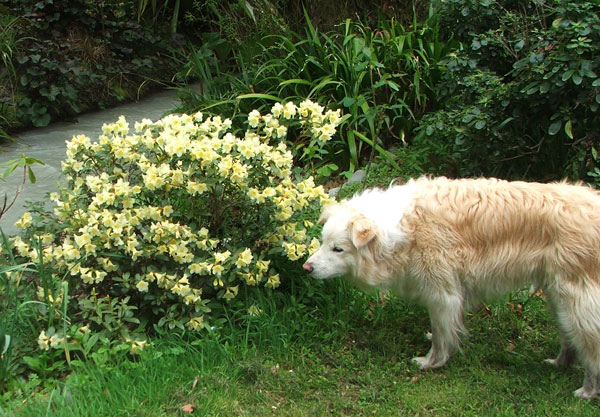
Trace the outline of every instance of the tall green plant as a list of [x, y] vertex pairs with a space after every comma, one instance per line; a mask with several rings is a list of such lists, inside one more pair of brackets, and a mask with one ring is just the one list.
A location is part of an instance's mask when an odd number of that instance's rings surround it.
[[[155, 23], [161, 13], [166, 13], [169, 7], [170, 0], [165, 0], [161, 7], [159, 6], [157, 0], [139, 0], [137, 14], [139, 22], [141, 20], [143, 15], [147, 13], [148, 7], [150, 4], [152, 12], [152, 19]], [[181, 0], [175, 0], [172, 6], [172, 11], [170, 23], [170, 33], [173, 34], [177, 33], [177, 28], [178, 24], [181, 5]]]
[[0, 18], [0, 59], [3, 69], [0, 69], [0, 75], [4, 72], [8, 79], [10, 85], [14, 90], [14, 83], [16, 80], [16, 73], [13, 61], [13, 56], [18, 45], [23, 40], [17, 33], [16, 26], [19, 21], [19, 18], [8, 15], [2, 15]]
[[267, 109], [273, 104], [272, 97], [278, 97], [287, 100], [317, 99], [324, 104], [343, 109], [348, 116], [343, 121], [339, 136], [322, 148], [312, 148], [304, 137], [292, 137], [297, 157], [315, 168], [337, 165], [350, 172], [359, 167], [373, 147], [382, 156], [391, 160], [391, 156], [385, 149], [391, 145], [404, 142], [405, 136], [410, 135], [414, 123], [435, 101], [434, 88], [444, 71], [443, 59], [453, 49], [453, 42], [442, 42], [433, 14], [431, 19], [423, 23], [413, 22], [412, 28], [406, 29], [394, 19], [383, 19], [373, 28], [363, 23], [347, 20], [339, 27], [339, 31], [326, 34], [320, 33], [306, 16], [306, 29], [304, 34], [274, 35], [263, 39], [263, 50], [258, 65], [250, 66], [243, 74], [247, 81], [243, 83], [228, 83], [234, 89], [225, 100], [206, 100], [196, 107], [206, 109], [229, 107], [230, 111], [243, 116], [250, 108]]

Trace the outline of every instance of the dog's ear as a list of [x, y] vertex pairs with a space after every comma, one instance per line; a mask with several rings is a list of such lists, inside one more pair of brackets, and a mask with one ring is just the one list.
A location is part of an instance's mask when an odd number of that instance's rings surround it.
[[339, 203], [334, 202], [329, 204], [324, 207], [320, 216], [317, 223], [319, 225], [324, 225], [326, 222], [331, 216], [339, 207]]
[[356, 248], [360, 248], [366, 245], [375, 238], [376, 234], [376, 229], [374, 224], [367, 218], [363, 215], [356, 215], [350, 219], [348, 226], [351, 234], [352, 243], [354, 244]]

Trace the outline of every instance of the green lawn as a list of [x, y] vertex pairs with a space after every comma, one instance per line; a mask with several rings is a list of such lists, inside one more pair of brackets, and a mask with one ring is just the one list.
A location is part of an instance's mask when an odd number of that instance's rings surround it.
[[98, 366], [92, 362], [75, 364], [73, 372], [66, 378], [46, 383], [46, 388], [3, 405], [0, 416], [270, 416], [396, 416], [401, 415], [470, 416], [597, 416], [600, 409], [597, 401], [588, 402], [574, 398], [572, 391], [580, 387], [584, 371], [579, 367], [563, 372], [542, 363], [543, 359], [556, 355], [559, 347], [555, 326], [541, 297], [518, 293], [468, 317], [467, 323], [471, 336], [446, 367], [436, 371], [420, 372], [410, 358], [427, 352], [430, 343], [423, 337], [428, 328], [428, 317], [423, 309], [395, 298], [365, 296], [338, 280], [317, 286], [318, 294], [304, 294], [262, 302], [263, 314], [250, 320], [231, 317], [227, 327], [200, 338], [182, 338], [167, 334], [155, 339], [142, 355], [131, 360], [111, 360]]

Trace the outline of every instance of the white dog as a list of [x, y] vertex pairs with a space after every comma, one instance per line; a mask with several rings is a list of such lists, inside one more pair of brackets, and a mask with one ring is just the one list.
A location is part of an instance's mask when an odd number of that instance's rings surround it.
[[307, 260], [303, 268], [317, 279], [345, 276], [360, 287], [386, 289], [421, 302], [428, 309], [432, 328], [432, 348], [426, 356], [413, 358], [423, 369], [441, 367], [459, 346], [460, 336], [467, 333], [463, 321], [463, 311], [470, 306], [476, 306], [484, 299], [533, 284], [547, 294], [559, 323], [562, 347], [558, 357], [547, 361], [559, 367], [569, 366], [577, 356], [585, 368], [584, 384], [574, 395], [590, 399], [600, 394], [600, 194], [588, 187], [563, 183], [547, 184], [502, 181], [493, 179], [459, 180], [421, 178], [386, 190], [373, 189], [342, 203], [326, 206], [319, 220], [323, 227], [321, 248]]

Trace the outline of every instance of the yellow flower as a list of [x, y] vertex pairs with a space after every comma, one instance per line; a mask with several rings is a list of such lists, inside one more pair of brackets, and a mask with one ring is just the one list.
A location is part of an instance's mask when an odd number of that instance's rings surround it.
[[219, 171], [219, 172], [223, 177], [228, 176], [233, 167], [233, 161], [232, 156], [228, 155], [220, 161], [218, 165]]
[[[211, 269], [214, 276], [220, 277], [222, 274], [225, 268], [221, 265], [213, 265]], [[219, 279], [220, 285], [224, 285], [222, 283]]]
[[248, 122], [251, 128], [256, 128], [260, 122], [261, 117], [259, 112], [257, 111], [259, 110], [252, 110], [248, 115]]
[[214, 254], [216, 264], [217, 263], [222, 263], [226, 261], [231, 256], [231, 252], [228, 250], [223, 252], [218, 252]]
[[271, 109], [271, 114], [275, 117], [279, 117], [284, 109], [283, 105], [281, 103], [277, 102]]
[[250, 264], [253, 258], [253, 256], [249, 248], [246, 248], [245, 250], [238, 254], [238, 258], [236, 261], [236, 265], [239, 269]]
[[274, 197], [276, 194], [276, 192], [274, 188], [272, 187], [266, 187], [263, 191], [262, 195], [265, 197], [270, 198]]
[[190, 273], [195, 274], [201, 274], [210, 273], [211, 269], [210, 265], [206, 262], [201, 262], [197, 263], [194, 263], [189, 266]]
[[49, 350], [50, 348], [50, 337], [47, 336], [45, 330], [42, 330], [39, 336], [38, 337], [38, 346], [43, 350]]
[[203, 329], [204, 327], [204, 320], [203, 316], [198, 316], [200, 317], [194, 317], [189, 320], [187, 324], [188, 327], [192, 329], [197, 331]]
[[125, 196], [130, 194], [131, 190], [131, 188], [128, 182], [123, 180], [124, 179], [119, 179], [115, 185], [114, 188], [115, 194], [118, 196]]
[[75, 242], [80, 249], [86, 245], [91, 243], [91, 238], [89, 234], [85, 233], [84, 233], [80, 235], [76, 235], [74, 238]]
[[290, 119], [296, 115], [297, 109], [293, 102], [287, 102], [284, 107], [283, 112], [282, 112], [285, 119]]
[[56, 349], [61, 347], [62, 343], [64, 342], [64, 338], [59, 336], [58, 334], [54, 334], [49, 338], [49, 342], [50, 346], [51, 347]]
[[15, 221], [15, 226], [22, 229], [25, 229], [30, 226], [32, 221], [32, 217], [30, 213], [26, 211], [23, 215], [16, 223]]
[[260, 279], [257, 280], [257, 278], [254, 274], [250, 273], [240, 273], [240, 274], [244, 279], [245, 280], [247, 285], [253, 286], [257, 284], [257, 283]]
[[84, 334], [86, 334], [90, 333], [89, 325], [85, 325], [78, 328], [78, 332], [80, 332]]
[[148, 282], [144, 280], [140, 280], [136, 285], [138, 291], [143, 292], [148, 292], [149, 286]]
[[236, 287], [229, 287], [227, 288], [225, 293], [223, 296], [225, 299], [230, 300], [236, 297], [238, 293], [238, 286], [234, 286]]
[[270, 264], [270, 261], [268, 260], [260, 260], [256, 262], [257, 269], [259, 272], [259, 273], [263, 274], [267, 272]]
[[253, 305], [248, 308], [248, 314], [251, 316], [257, 316], [261, 314], [264, 311], [255, 305]]
[[258, 189], [254, 188], [250, 188], [248, 192], [248, 197], [255, 201], [255, 202], [260, 204], [265, 202], [264, 192], [262, 195], [261, 193]]
[[189, 181], [186, 187], [188, 192], [193, 195], [200, 194], [204, 193], [204, 192], [208, 191], [208, 187], [207, 184], [198, 182], [190, 181]]
[[237, 163], [234, 163], [232, 169], [233, 171], [231, 175], [231, 179], [233, 182], [240, 183], [244, 181], [247, 177], [248, 175], [247, 168], [243, 165], [239, 163], [235, 162]]
[[311, 255], [317, 251], [320, 247], [320, 242], [317, 238], [313, 238], [310, 243], [308, 250], [309, 255]]
[[47, 233], [45, 234], [43, 234], [41, 239], [42, 243], [46, 245], [50, 245], [53, 241], [54, 237], [51, 234]]
[[266, 287], [274, 289], [280, 286], [280, 281], [279, 274], [275, 274], [268, 277], [267, 283], [265, 285]]
[[128, 340], [128, 341], [131, 345], [131, 351], [129, 351], [133, 354], [139, 354], [146, 347], [147, 343], [147, 341], [143, 340]]
[[26, 256], [30, 249], [30, 246], [22, 240], [20, 236], [16, 236], [13, 241], [13, 245], [15, 249], [16, 249], [20, 256]]

